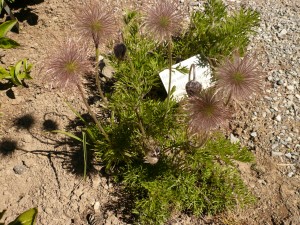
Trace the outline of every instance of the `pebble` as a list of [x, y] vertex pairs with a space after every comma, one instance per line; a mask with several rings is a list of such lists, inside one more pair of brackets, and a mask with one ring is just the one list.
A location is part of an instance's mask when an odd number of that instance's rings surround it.
[[14, 173], [20, 175], [24, 173], [27, 169], [27, 167], [25, 165], [21, 164], [19, 165], [17, 165], [13, 167], [13, 171], [16, 172]]
[[283, 38], [287, 33], [287, 30], [286, 29], [282, 29], [280, 33], [278, 35], [279, 38]]
[[100, 202], [98, 201], [96, 201], [94, 205], [94, 210], [97, 211], [100, 209]]
[[285, 156], [290, 159], [292, 158], [292, 154], [290, 153], [286, 153]]
[[267, 183], [265, 180], [261, 179], [259, 179], [258, 182], [263, 185], [266, 185]]
[[280, 152], [272, 151], [272, 156], [274, 157], [279, 156], [283, 156], [284, 153]]
[[239, 138], [236, 137], [232, 134], [230, 134], [230, 142], [234, 144], [239, 143], [240, 142]]
[[279, 122], [282, 120], [281, 115], [277, 115], [275, 119]]
[[272, 145], [271, 148], [272, 150], [277, 148], [278, 147], [278, 143], [276, 143]]
[[257, 137], [257, 133], [255, 132], [251, 132], [250, 135], [252, 137]]
[[290, 178], [293, 177], [294, 173], [295, 172], [290, 172], [286, 175]]

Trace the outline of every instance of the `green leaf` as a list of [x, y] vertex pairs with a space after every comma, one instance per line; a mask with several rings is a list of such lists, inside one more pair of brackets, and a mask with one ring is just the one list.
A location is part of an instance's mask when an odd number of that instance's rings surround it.
[[69, 137], [79, 141], [82, 142], [84, 141], [80, 138], [76, 136], [71, 133], [64, 131], [58, 130], [55, 130], [51, 131], [51, 132], [63, 134]]
[[8, 21], [7, 21], [1, 24], [0, 27], [0, 37], [4, 37], [7, 33], [9, 31], [13, 28], [18, 21], [16, 20], [10, 20]]
[[0, 68], [0, 80], [3, 79], [9, 79], [11, 77], [9, 73], [5, 68], [1, 67]]
[[33, 208], [26, 211], [21, 214], [12, 222], [7, 225], [33, 225], [35, 223], [35, 219], [37, 215], [38, 211], [37, 208]]
[[5, 49], [15, 48], [19, 46], [20, 46], [20, 44], [13, 40], [9, 38], [4, 37], [0, 37], [0, 48]]
[[22, 84], [15, 75], [15, 67], [11, 66], [10, 69], [11, 80], [13, 84], [19, 86], [17, 85], [22, 85]]
[[18, 61], [15, 65], [15, 75], [18, 75], [20, 71], [23, 61], [24, 60], [22, 60]]
[[87, 151], [86, 144], [87, 146], [86, 137], [86, 133], [84, 132], [82, 132], [82, 139], [83, 145], [84, 161], [84, 172], [83, 177], [84, 175], [84, 179], [86, 182], [87, 167]]

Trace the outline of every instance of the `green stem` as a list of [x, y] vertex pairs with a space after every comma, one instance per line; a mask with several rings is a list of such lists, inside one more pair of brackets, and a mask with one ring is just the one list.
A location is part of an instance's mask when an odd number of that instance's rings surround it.
[[89, 113], [96, 124], [96, 125], [102, 134], [109, 143], [110, 141], [109, 137], [103, 128], [101, 124], [97, 119], [95, 114], [94, 113], [91, 109], [84, 95], [84, 93], [82, 88], [78, 83], [77, 87], [81, 96], [82, 99]]
[[108, 103], [101, 88], [101, 86], [99, 76], [99, 62], [100, 54], [99, 49], [100, 48], [96, 47], [96, 59], [95, 59], [96, 61], [95, 70], [96, 84], [100, 95], [104, 102], [107, 107]]
[[135, 111], [138, 121], [139, 128], [144, 138], [146, 138], [146, 133], [143, 125], [142, 120], [139, 114], [139, 110], [136, 108], [135, 107]]
[[169, 65], [169, 77], [168, 90], [167, 103], [168, 108], [169, 106], [171, 91], [171, 86], [172, 70], [172, 41], [170, 40], [168, 44], [168, 49]]

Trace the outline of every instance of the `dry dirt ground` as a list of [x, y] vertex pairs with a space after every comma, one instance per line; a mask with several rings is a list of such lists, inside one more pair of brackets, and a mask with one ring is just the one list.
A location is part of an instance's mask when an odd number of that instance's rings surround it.
[[[111, 193], [116, 188], [103, 176], [98, 172], [91, 173], [85, 182], [80, 174], [82, 167], [82, 160], [80, 150], [71, 148], [62, 135], [49, 134], [47, 130], [56, 129], [66, 130], [74, 125], [75, 116], [64, 101], [66, 96], [54, 90], [49, 89], [43, 79], [43, 75], [40, 70], [42, 66], [41, 62], [54, 42], [72, 29], [72, 15], [69, 9], [76, 3], [70, 0], [35, 0], [25, 2], [22, 7], [13, 9], [20, 22], [20, 34], [10, 33], [9, 36], [21, 44], [20, 48], [13, 50], [1, 50], [1, 65], [7, 66], [23, 58], [28, 58], [35, 66], [32, 72], [33, 80], [28, 82], [29, 88], [15, 87], [12, 92], [0, 91], [1, 110], [3, 114], [1, 118], [0, 141], [0, 210], [7, 209], [4, 222], [9, 222], [19, 213], [31, 207], [38, 207], [39, 212], [36, 224], [50, 225], [87, 224], [86, 217], [90, 210], [95, 210], [98, 215], [102, 216], [102, 224], [125, 224], [123, 215], [113, 209], [104, 209], [104, 204], [111, 201], [115, 198]], [[244, 210], [240, 209], [220, 216], [220, 219], [205, 219], [199, 220], [183, 216], [174, 220], [169, 224], [209, 224], [211, 220], [216, 224], [221, 224], [221, 221], [233, 224], [300, 224], [300, 187], [299, 176], [287, 177], [283, 171], [289, 165], [271, 157], [269, 153], [269, 146], [261, 145], [255, 149], [256, 164], [239, 166], [244, 179], [249, 188], [258, 199], [257, 204]], [[81, 113], [85, 113], [85, 109], [80, 102], [78, 96], [67, 96], [70, 103]], [[240, 120], [249, 120], [245, 115]], [[94, 167], [95, 171], [100, 168]]]

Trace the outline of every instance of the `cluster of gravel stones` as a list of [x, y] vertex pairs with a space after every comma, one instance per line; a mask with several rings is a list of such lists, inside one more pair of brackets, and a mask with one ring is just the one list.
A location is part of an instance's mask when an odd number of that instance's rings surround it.
[[251, 148], [260, 147], [267, 154], [275, 158], [279, 158], [281, 162], [291, 166], [285, 173], [289, 178], [299, 173], [300, 161], [299, 155], [300, 151], [300, 81], [299, 77], [300, 73], [300, 47], [299, 43], [300, 39], [300, 13], [300, 2], [292, 1], [256, 1], [249, 1], [246, 5], [258, 11], [261, 16], [261, 22], [257, 35], [253, 37], [248, 50], [256, 57], [264, 74], [265, 80], [263, 94], [253, 101], [248, 116], [248, 123], [240, 138], [242, 143], [246, 144]]
[[[232, 131], [229, 135], [232, 142], [238, 142], [255, 151], [258, 148], [266, 154], [277, 159], [283, 164], [291, 165], [284, 173], [289, 177], [295, 176], [300, 170], [300, 72], [300, 2], [287, 0], [279, 1], [268, 1], [253, 0], [249, 1], [241, 0], [239, 1], [227, 0], [225, 2], [229, 10], [238, 10], [241, 6], [259, 11], [261, 21], [255, 36], [251, 37], [251, 42], [248, 48], [248, 52], [256, 58], [264, 77], [263, 90], [261, 95], [253, 97], [252, 102], [242, 103], [247, 109], [249, 113], [238, 113], [230, 125]], [[194, 10], [202, 10], [205, 1], [189, 0], [180, 0], [180, 3], [187, 3]]]

